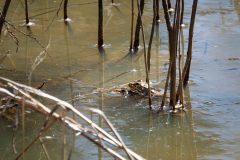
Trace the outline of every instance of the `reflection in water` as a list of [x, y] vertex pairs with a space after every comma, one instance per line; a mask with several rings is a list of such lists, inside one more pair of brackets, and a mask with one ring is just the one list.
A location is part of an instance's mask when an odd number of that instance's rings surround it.
[[[117, 125], [120, 132], [126, 139], [125, 140], [129, 145], [136, 149], [141, 155], [145, 155], [145, 158], [150, 159], [196, 159], [198, 155], [196, 143], [196, 133], [193, 128], [193, 116], [191, 110], [187, 110], [185, 113], [174, 115], [163, 113], [160, 115], [156, 115], [155, 113], [147, 112], [147, 108], [143, 108], [138, 106], [147, 106], [147, 100], [138, 103], [146, 103], [144, 104], [139, 104], [136, 107], [136, 101], [139, 101], [141, 99], [129, 98], [111, 97], [113, 98], [106, 97], [105, 100], [105, 112], [108, 113], [112, 121]], [[189, 96], [188, 90], [186, 92], [186, 98], [188, 94]]]

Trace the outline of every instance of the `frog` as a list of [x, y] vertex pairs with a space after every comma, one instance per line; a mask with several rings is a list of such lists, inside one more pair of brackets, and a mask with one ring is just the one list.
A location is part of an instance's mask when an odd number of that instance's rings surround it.
[[[115, 91], [124, 95], [135, 96], [140, 96], [144, 97], [148, 96], [149, 91], [148, 88], [148, 84], [142, 80], [138, 80], [128, 83], [125, 85], [119, 88], [115, 88]], [[156, 90], [153, 88], [151, 88], [150, 93], [151, 91], [151, 96], [162, 96], [162, 93], [161, 92]]]
[[139, 80], [132, 82], [128, 83], [129, 90], [128, 91], [130, 95], [134, 95], [147, 96], [148, 94], [148, 87], [146, 83], [141, 80]]

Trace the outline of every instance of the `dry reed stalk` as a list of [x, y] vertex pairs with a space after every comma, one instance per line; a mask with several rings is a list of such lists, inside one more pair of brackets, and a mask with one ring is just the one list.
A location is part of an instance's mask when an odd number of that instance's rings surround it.
[[29, 22], [28, 9], [28, 2], [29, 1], [25, 0], [25, 22], [28, 27]]
[[153, 0], [153, 16], [152, 25], [150, 37], [149, 42], [147, 56], [147, 65], [148, 63], [147, 68], [148, 66], [148, 72], [150, 72], [150, 68], [151, 56], [151, 49], [154, 33], [155, 28], [156, 14], [156, 7], [155, 9], [156, 5], [156, 0]]
[[10, 6], [11, 0], [5, 0], [4, 7], [3, 5], [3, 9], [4, 10], [0, 11], [0, 35], [1, 37], [1, 33], [3, 25], [5, 22], [5, 20], [9, 6]]
[[140, 13], [138, 8], [138, 15], [135, 29], [134, 42], [133, 46], [134, 50], [138, 50], [139, 44], [140, 42], [139, 37], [141, 26], [141, 17], [143, 13], [145, 0], [141, 0], [140, 3]]
[[[179, 43], [178, 46], [179, 50], [178, 51], [179, 55], [178, 53], [179, 59], [178, 57], [179, 65], [178, 63], [179, 73], [179, 82], [178, 86], [179, 88], [177, 89], [176, 102], [178, 101], [179, 95], [180, 97], [180, 104], [181, 104], [183, 108], [184, 106], [183, 102], [184, 104], [183, 91], [183, 87], [182, 72], [184, 61], [184, 44], [183, 29], [182, 25], [183, 25], [184, 7], [184, 0], [181, 0], [181, 4], [180, 2], [181, 7], [180, 24], [180, 33], [178, 39]], [[181, 50], [182, 48], [182, 52], [181, 54]]]
[[98, 0], [98, 46], [100, 49], [103, 45], [103, 2], [102, 0]]
[[137, 0], [137, 4], [138, 12], [139, 15], [137, 15], [141, 18], [139, 18], [140, 22], [140, 26], [141, 30], [143, 43], [144, 49], [144, 61], [145, 67], [146, 81], [148, 85], [148, 96], [149, 108], [151, 111], [152, 107], [151, 104], [152, 106], [151, 91], [149, 77], [149, 72], [148, 68], [147, 55], [145, 41], [145, 37], [143, 24], [141, 14], [142, 16], [141, 9], [140, 5], [139, 0]]
[[167, 77], [165, 83], [164, 92], [161, 103], [160, 108], [158, 111], [158, 113], [163, 110], [164, 104], [165, 106], [165, 101], [167, 93], [169, 81], [170, 78], [168, 77], [170, 77], [171, 67], [170, 68], [171, 64], [169, 64], [167, 75]]
[[196, 12], [197, 8], [198, 0], [195, 0], [193, 1], [192, 10], [190, 24], [189, 31], [188, 48], [186, 61], [183, 71], [183, 85], [186, 86], [189, 79], [190, 67], [191, 67], [192, 51], [192, 47], [193, 33], [195, 20]]
[[167, 0], [167, 6], [170, 10], [172, 8], [171, 4], [171, 0]]
[[[179, 91], [180, 99], [180, 103], [182, 106], [183, 108], [183, 100], [184, 102], [183, 97], [183, 88], [182, 73], [182, 65], [181, 67], [182, 62], [182, 60], [181, 62], [183, 55], [184, 57], [183, 53], [181, 56], [181, 46], [180, 48], [181, 44], [180, 46], [181, 40], [181, 36], [179, 33], [179, 38], [178, 43], [179, 41], [178, 47], [179, 45], [178, 50], [178, 66], [179, 78], [179, 82], [178, 84], [180, 88], [180, 93]], [[176, 96], [176, 103], [178, 100], [178, 93]], [[184, 43], [183, 41], [182, 43]]]
[[64, 9], [63, 7], [64, 13], [64, 20], [67, 20], [68, 16], [67, 11], [68, 4], [68, 0], [64, 0]]
[[[189, 32], [188, 45], [187, 56], [185, 64], [183, 69], [182, 74], [183, 87], [185, 88], [188, 82], [189, 78], [190, 69], [192, 56], [192, 45], [193, 35], [194, 27], [196, 12], [197, 8], [198, 0], [194, 0], [192, 6], [192, 10], [190, 22]], [[181, 87], [179, 84], [177, 91], [177, 101], [178, 99], [181, 91]]]
[[160, 21], [159, 8], [159, 0], [156, 0], [156, 17], [155, 21], [158, 22]]
[[131, 34], [130, 43], [130, 47], [129, 52], [132, 53], [133, 49], [133, 31], [134, 17], [134, 0], [132, 0], [131, 3], [131, 14], [132, 12], [131, 19]]
[[[171, 19], [169, 11], [171, 5], [170, 1], [162, 0], [162, 3], [164, 11], [165, 19], [168, 31], [169, 41], [170, 60], [169, 67], [170, 67], [169, 71], [171, 72], [169, 74], [170, 78], [170, 105], [174, 111], [176, 104], [176, 61], [177, 53], [179, 37], [180, 24], [181, 20], [181, 7], [182, 7], [180, 3], [181, 0], [177, 0], [175, 4], [175, 11], [173, 19], [173, 21], [171, 24]], [[165, 89], [167, 89], [166, 86], [168, 85], [165, 85]], [[163, 102], [160, 108], [162, 108]]]
[[[25, 85], [17, 83], [6, 78], [0, 77], [0, 84], [3, 83], [6, 85], [0, 85], [0, 92], [13, 98], [16, 102], [20, 102], [24, 99], [27, 108], [27, 106], [40, 112], [47, 115], [48, 117], [46, 121], [41, 130], [34, 140], [26, 147], [24, 151], [30, 148], [41, 135], [47, 130], [58, 120], [65, 124], [70, 128], [89, 140], [99, 146], [108, 153], [112, 156], [117, 159], [127, 159], [121, 155], [117, 152], [111, 148], [116, 148], [120, 149], [125, 152], [127, 157], [131, 159], [141, 160], [144, 159], [126, 147], [115, 130], [110, 122], [103, 113], [99, 110], [92, 110], [100, 115], [105, 121], [107, 126], [110, 126], [106, 129], [110, 129], [114, 134], [113, 136], [104, 130], [95, 123], [80, 112], [74, 107], [70, 104], [57, 98], [47, 94], [41, 91]], [[51, 110], [31, 96], [30, 94], [44, 98], [55, 103], [57, 107], [63, 109], [63, 111], [67, 110], [68, 112], [72, 112], [86, 123], [89, 125], [85, 125], [84, 126], [80, 123], [67, 116], [60, 114], [56, 112], [56, 107]], [[15, 95], [4, 88], [2, 86], [8, 87], [12, 88], [18, 92], [18, 95]], [[51, 117], [54, 120], [49, 124], [48, 122]], [[19, 154], [17, 158], [20, 158], [23, 153]], [[100, 138], [102, 143], [98, 140]]]

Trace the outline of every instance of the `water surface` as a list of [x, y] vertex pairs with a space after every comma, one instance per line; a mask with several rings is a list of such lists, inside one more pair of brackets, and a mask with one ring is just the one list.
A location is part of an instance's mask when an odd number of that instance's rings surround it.
[[[103, 110], [117, 129], [129, 147], [147, 159], [160, 159], [240, 159], [240, 130], [239, 126], [240, 100], [240, 59], [239, 47], [240, 35], [240, 4], [238, 0], [199, 1], [194, 36], [193, 57], [189, 87], [186, 92], [191, 108], [184, 114], [176, 115], [151, 113], [147, 108], [147, 101], [143, 99], [117, 96], [106, 94], [89, 94], [98, 88], [107, 88], [139, 79], [144, 79], [143, 47], [141, 43], [139, 51], [135, 54], [128, 53], [130, 35], [131, 5], [127, 0], [122, 1], [116, 6], [111, 5], [109, 1], [104, 1], [104, 39], [105, 45], [104, 50], [98, 50], [96, 46], [97, 38], [97, 2], [71, 0], [69, 8], [69, 15], [72, 21], [67, 26], [63, 23], [60, 12], [59, 17], [55, 16], [59, 5], [59, 1], [31, 1], [29, 5], [31, 20], [36, 25], [29, 29], [20, 26], [24, 23], [24, 8], [20, 2], [12, 2], [7, 19], [20, 30], [37, 38], [37, 41], [32, 38], [16, 32], [19, 42], [18, 53], [15, 52], [16, 46], [10, 36], [3, 36], [0, 45], [0, 53], [2, 58], [8, 52], [8, 57], [0, 64], [0, 75], [35, 87], [45, 82], [44, 91], [62, 99], [71, 102], [80, 110], [84, 107], [95, 107]], [[152, 84], [156, 87], [163, 87], [168, 64], [167, 34], [163, 16], [161, 22], [156, 28], [152, 49], [151, 76]], [[81, 137], [76, 138], [72, 159], [112, 159], [106, 154], [100, 154], [98, 148]], [[0, 120], [0, 151], [1, 159], [14, 159], [11, 143], [13, 132], [9, 126], [10, 122]], [[65, 127], [57, 127], [63, 125], [59, 124], [46, 134], [54, 138], [45, 141], [52, 159], [62, 159], [62, 131]], [[39, 128], [33, 126], [41, 126], [44, 117], [37, 114], [29, 114], [29, 121], [26, 125], [25, 139], [28, 143]], [[144, 13], [144, 23], [147, 41], [150, 33], [152, 14], [151, 1], [147, 1]], [[41, 146], [37, 144], [25, 155], [25, 159], [32, 159], [32, 155], [37, 159], [45, 159]], [[48, 51], [43, 60], [36, 68], [32, 67], [36, 58], [43, 49], [39, 44], [45, 46], [49, 45]], [[186, 1], [185, 24], [189, 24], [191, 1]], [[17, 141], [21, 149], [21, 133], [15, 132], [19, 135]], [[78, 97], [87, 94], [89, 95], [75, 99], [75, 101], [69, 101], [73, 97]], [[71, 134], [69, 134], [67, 146], [71, 145]], [[66, 150], [66, 154], [70, 151]]]

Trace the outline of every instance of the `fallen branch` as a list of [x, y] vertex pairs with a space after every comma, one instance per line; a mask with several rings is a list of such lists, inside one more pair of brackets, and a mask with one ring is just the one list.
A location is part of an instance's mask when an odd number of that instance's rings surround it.
[[[78, 134], [75, 135], [81, 135], [101, 148], [108, 153], [113, 157], [117, 159], [128, 159], [143, 160], [143, 158], [128, 148], [127, 147], [122, 140], [116, 130], [104, 114], [103, 112], [97, 109], [90, 109], [90, 111], [98, 114], [103, 118], [105, 123], [108, 128], [114, 134], [112, 135], [106, 131], [87, 117], [75, 108], [70, 104], [55, 97], [41, 91], [37, 89], [18, 83], [2, 77], [0, 77], [0, 93], [13, 99], [20, 104], [24, 101], [26, 107], [33, 109], [53, 119], [50, 124], [46, 123], [32, 142], [25, 148], [23, 152], [19, 154], [17, 158], [20, 158], [22, 154], [28, 150], [41, 136], [48, 129], [57, 121], [61, 122], [73, 130]], [[67, 116], [58, 113], [55, 109], [51, 109], [33, 97], [34, 94], [34, 97], [39, 97], [43, 98], [52, 102], [57, 106], [65, 112], [72, 112], [82, 120], [81, 122], [77, 122], [77, 121]], [[13, 94], [6, 88], [10, 88], [14, 90]], [[98, 140], [101, 139], [101, 141]]]

